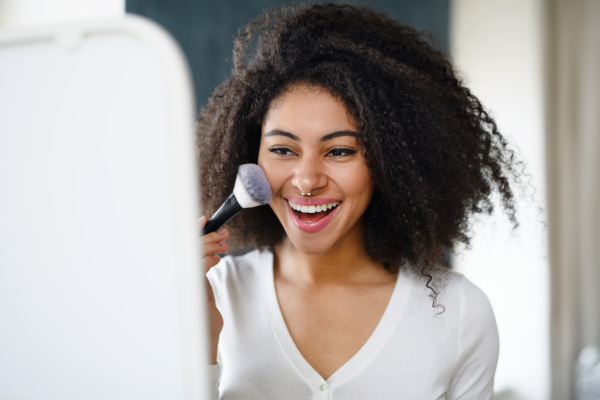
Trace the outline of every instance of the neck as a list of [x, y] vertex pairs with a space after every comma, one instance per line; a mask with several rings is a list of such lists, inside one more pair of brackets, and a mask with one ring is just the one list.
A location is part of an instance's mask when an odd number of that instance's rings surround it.
[[274, 252], [276, 273], [281, 278], [301, 285], [314, 286], [320, 286], [346, 284], [378, 283], [389, 279], [388, 272], [383, 268], [382, 263], [373, 261], [365, 249], [361, 223], [356, 225], [348, 233], [326, 252], [321, 254], [306, 254], [297, 249], [288, 238], [276, 247]]

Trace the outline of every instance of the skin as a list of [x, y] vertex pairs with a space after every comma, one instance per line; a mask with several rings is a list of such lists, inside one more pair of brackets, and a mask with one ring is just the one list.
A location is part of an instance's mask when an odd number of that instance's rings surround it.
[[[264, 171], [273, 191], [273, 197], [270, 206], [284, 227], [287, 237], [274, 250], [274, 278], [279, 304], [288, 329], [296, 345], [304, 357], [323, 378], [327, 379], [359, 350], [371, 335], [382, 317], [395, 286], [396, 276], [387, 272], [380, 263], [373, 261], [366, 253], [363, 240], [363, 215], [373, 195], [373, 186], [364, 157], [364, 152], [356, 138], [355, 122], [341, 101], [319, 88], [300, 85], [295, 86], [273, 101], [264, 119], [258, 162]], [[295, 225], [289, 212], [286, 198], [311, 191], [311, 198], [327, 198], [341, 201], [329, 225], [317, 232], [304, 232]], [[207, 271], [219, 261], [209, 254], [226, 251], [227, 247], [219, 244], [229, 233], [203, 237], [203, 249]], [[223, 321], [210, 298], [211, 290], [208, 301], [211, 324], [213, 356], [211, 362], [216, 364], [216, 350]]]
[[[230, 248], [225, 241], [229, 235], [228, 229], [219, 229], [221, 230], [204, 235], [200, 239], [200, 249], [202, 257], [202, 261], [205, 271], [205, 285], [207, 297], [206, 301], [209, 324], [209, 340], [210, 344], [209, 355], [209, 362], [212, 366], [217, 363], [217, 355], [219, 335], [223, 327], [223, 319], [216, 306], [214, 295], [210, 284], [206, 275], [211, 268], [218, 264], [220, 260], [219, 253], [224, 253]], [[209, 219], [205, 216], [203, 216], [198, 220], [200, 232], [204, 227]]]
[[[328, 253], [341, 255], [349, 246], [362, 242], [361, 223], [357, 224], [369, 203], [373, 193], [373, 187], [361, 148], [356, 139], [356, 129], [351, 118], [342, 103], [323, 90], [302, 86], [285, 93], [273, 102], [264, 119], [258, 163], [264, 171], [273, 191], [273, 199], [269, 204], [281, 222], [290, 240], [298, 251], [296, 256], [305, 259]], [[328, 198], [341, 201], [333, 221], [322, 231], [315, 233], [306, 233], [296, 228], [288, 211], [286, 197], [300, 196], [302, 191], [311, 193], [311, 198]], [[324, 141], [330, 135], [335, 133], [341, 135]], [[290, 134], [296, 138], [285, 137], [283, 132]], [[316, 276], [320, 280], [324, 277]]]

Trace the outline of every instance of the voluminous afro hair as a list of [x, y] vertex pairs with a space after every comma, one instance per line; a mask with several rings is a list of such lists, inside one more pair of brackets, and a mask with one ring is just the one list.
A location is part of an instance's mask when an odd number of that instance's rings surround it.
[[[445, 264], [442, 253], [459, 241], [469, 245], [468, 226], [469, 217], [475, 214], [492, 212], [491, 194], [496, 190], [512, 223], [516, 228], [515, 206], [509, 178], [517, 178], [514, 156], [493, 120], [477, 98], [460, 82], [448, 60], [433, 45], [429, 35], [367, 8], [335, 4], [321, 4], [267, 11], [246, 27], [235, 40], [233, 75], [214, 90], [197, 122], [201, 196], [204, 215], [211, 215], [232, 192], [238, 165], [257, 162], [263, 119], [272, 100], [295, 84], [301, 83], [322, 88], [341, 100], [355, 119], [375, 189], [374, 195], [364, 215], [366, 250], [374, 260], [382, 262], [393, 273], [403, 266], [415, 269], [429, 278], [427, 284], [435, 307]], [[245, 247], [272, 248], [286, 236], [283, 228], [270, 207], [247, 209], [228, 223], [232, 242]]]

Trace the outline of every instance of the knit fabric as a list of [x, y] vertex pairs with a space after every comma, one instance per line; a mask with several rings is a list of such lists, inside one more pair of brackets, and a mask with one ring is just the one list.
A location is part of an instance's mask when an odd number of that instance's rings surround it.
[[207, 275], [214, 292], [217, 306], [224, 318], [224, 327], [220, 337], [216, 367], [212, 367], [212, 399], [231, 400], [281, 400], [285, 399], [304, 400], [345, 400], [388, 399], [401, 400], [462, 399], [484, 400], [493, 398], [493, 382], [498, 356], [498, 332], [491, 305], [483, 292], [459, 273], [449, 272], [447, 285], [439, 299], [446, 310], [441, 314], [432, 307], [424, 278], [409, 271], [401, 270], [387, 308], [371, 337], [357, 353], [328, 379], [324, 380], [302, 356], [289, 334], [279, 307], [273, 279], [273, 255], [269, 252], [254, 251], [240, 257], [225, 257]]

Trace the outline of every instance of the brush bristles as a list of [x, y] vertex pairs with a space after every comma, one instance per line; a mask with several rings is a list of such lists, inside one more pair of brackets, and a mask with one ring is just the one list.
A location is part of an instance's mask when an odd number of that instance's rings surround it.
[[242, 207], [245, 208], [255, 207], [260, 205], [267, 204], [272, 200], [272, 191], [269, 183], [262, 169], [257, 164], [244, 164], [239, 167], [234, 190], [234, 194]]

